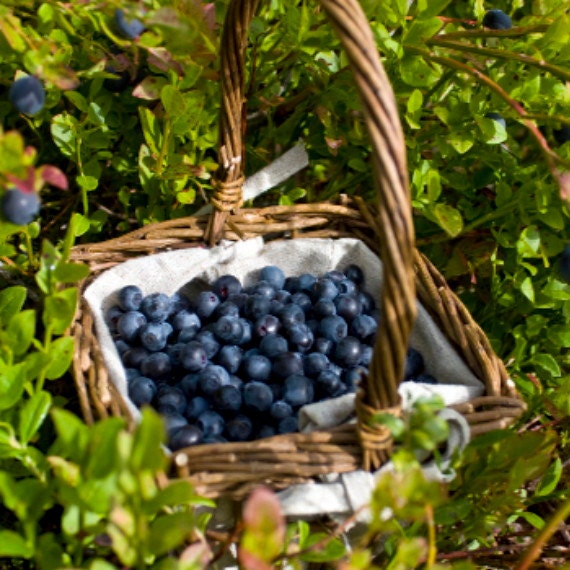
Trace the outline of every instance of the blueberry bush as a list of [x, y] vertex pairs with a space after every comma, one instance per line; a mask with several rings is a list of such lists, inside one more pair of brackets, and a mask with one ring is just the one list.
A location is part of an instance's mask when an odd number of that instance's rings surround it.
[[[369, 522], [348, 550], [345, 540], [354, 520], [331, 524], [287, 523], [272, 492], [260, 488], [244, 503], [242, 520], [231, 534], [208, 528], [211, 503], [195, 495], [188, 483], [167, 480], [167, 425], [149, 406], [134, 431], [119, 419], [106, 419], [89, 428], [81, 419], [69, 371], [76, 346], [69, 333], [87, 266], [69, 261], [73, 244], [105, 240], [152, 222], [192, 215], [208, 202], [216, 169], [220, 28], [229, 1], [67, 2], [23, 0], [0, 2], [0, 568], [189, 569], [210, 567], [236, 542], [238, 562], [245, 568], [299, 567], [304, 563], [321, 563], [340, 568], [471, 568], [498, 563], [526, 570], [543, 552], [552, 558], [568, 557], [568, 531], [562, 524], [570, 514], [568, 486], [570, 393], [570, 62], [570, 8], [565, 0], [534, 1], [366, 0], [362, 1], [395, 92], [405, 133], [418, 245], [442, 272], [482, 326], [529, 406], [517, 428], [478, 437], [452, 465], [456, 478], [446, 486], [426, 481], [417, 461], [422, 452], [436, 454], [447, 433], [437, 415], [441, 402], [422, 400], [406, 418], [380, 417], [398, 442], [393, 471], [382, 475], [371, 502]], [[369, 146], [354, 84], [338, 40], [313, 0], [274, 0], [263, 5], [252, 26], [247, 61], [247, 175], [259, 170], [303, 138], [310, 156], [310, 167], [254, 201], [254, 205], [321, 201], [347, 194], [373, 201]], [[140, 405], [159, 401], [153, 376], [171, 361], [164, 350], [172, 328], [182, 338], [184, 367], [190, 376], [206, 367], [219, 339], [226, 339], [215, 364], [229, 375], [246, 368], [254, 387], [242, 392], [218, 370], [200, 379], [200, 391], [188, 400], [183, 388], [160, 394], [161, 405], [180, 421], [169, 442], [174, 448], [229, 432], [246, 439], [254, 427], [242, 413], [230, 421], [210, 407], [238, 413], [241, 405], [269, 407], [275, 421], [285, 422], [300, 399], [274, 399], [262, 388], [268, 363], [253, 352], [244, 364], [238, 341], [246, 326], [218, 298], [237, 293], [230, 278], [170, 322], [160, 316], [171, 299], [142, 299], [134, 289], [122, 292], [115, 318], [130, 370], [151, 354], [145, 375], [132, 379], [131, 396]], [[296, 322], [302, 308], [285, 310], [278, 319], [290, 323], [287, 340], [260, 340], [261, 352], [275, 363], [292, 342], [301, 347], [313, 331]], [[323, 283], [311, 310], [321, 323], [339, 316], [329, 285]], [[362, 344], [344, 341], [333, 358], [352, 364], [363, 359]], [[349, 337], [372, 336], [376, 321], [362, 318]], [[196, 340], [198, 320], [215, 313], [220, 318]], [[269, 268], [261, 279], [281, 290], [284, 276]], [[334, 373], [322, 377], [322, 391], [340, 389]], [[276, 321], [251, 319], [259, 330], [276, 331]], [[303, 399], [307, 382], [297, 379], [288, 389]], [[302, 379], [293, 356], [278, 364]], [[202, 418], [200, 431], [175, 409], [184, 404], [184, 414]], [[322, 337], [317, 352], [325, 354], [338, 339]], [[307, 367], [315, 375], [322, 363], [313, 355]], [[306, 304], [300, 294], [293, 306]]]

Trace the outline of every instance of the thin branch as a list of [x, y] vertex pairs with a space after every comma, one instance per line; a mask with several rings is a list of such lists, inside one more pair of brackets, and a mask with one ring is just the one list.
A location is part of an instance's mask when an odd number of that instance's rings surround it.
[[508, 30], [496, 30], [486, 29], [464, 30], [442, 34], [438, 37], [449, 39], [474, 38], [506, 38], [521, 37], [529, 34], [546, 32], [549, 27], [549, 24], [539, 24], [534, 26], [522, 27], [515, 27]]

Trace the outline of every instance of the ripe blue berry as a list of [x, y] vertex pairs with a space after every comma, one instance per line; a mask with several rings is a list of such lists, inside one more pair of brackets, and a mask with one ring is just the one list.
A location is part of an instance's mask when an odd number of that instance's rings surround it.
[[244, 357], [242, 364], [242, 370], [244, 374], [244, 378], [247, 380], [266, 381], [269, 377], [272, 367], [271, 361], [265, 356], [261, 354], [252, 354], [252, 355]]
[[273, 402], [270, 408], [270, 416], [276, 420], [281, 420], [292, 415], [293, 415], [293, 409], [291, 405], [287, 402], [283, 400], [278, 400]]
[[216, 362], [227, 370], [231, 374], [235, 374], [239, 368], [243, 358], [243, 349], [236, 345], [223, 345], [216, 356]]
[[304, 370], [306, 375], [311, 378], [316, 377], [322, 372], [330, 368], [330, 362], [328, 358], [325, 354], [318, 352], [313, 352], [304, 356]]
[[226, 423], [225, 433], [230, 441], [246, 441], [250, 439], [253, 431], [253, 425], [250, 419], [246, 416], [241, 414]]
[[138, 338], [140, 332], [146, 324], [147, 322], [145, 315], [138, 311], [128, 311], [119, 317], [117, 324], [117, 330], [123, 340], [130, 343], [134, 341]]
[[357, 287], [355, 283], [351, 280], [347, 279], [344, 279], [338, 283], [337, 286], [339, 294], [354, 295], [357, 293]]
[[254, 284], [251, 288], [251, 295], [259, 295], [266, 298], [270, 301], [275, 298], [277, 289], [272, 285], [269, 282], [261, 280]]
[[189, 341], [187, 344], [180, 357], [181, 362], [184, 369], [193, 372], [199, 371], [206, 367], [208, 360], [206, 352], [202, 343], [195, 341]]
[[157, 392], [157, 387], [155, 382], [149, 378], [140, 376], [129, 383], [128, 390], [129, 397], [134, 404], [138, 407], [145, 405], [150, 404], [154, 398]]
[[176, 451], [188, 447], [200, 444], [203, 442], [203, 435], [200, 429], [194, 425], [185, 425], [173, 431], [170, 436], [168, 445], [171, 450]]
[[197, 314], [200, 318], [207, 318], [211, 316], [214, 311], [220, 303], [220, 299], [214, 292], [210, 291], [202, 291], [198, 296], [195, 309]]
[[348, 323], [350, 321], [362, 313], [362, 304], [356, 295], [345, 294], [341, 294], [334, 299], [334, 302], [336, 307], [337, 315], [343, 317]]
[[355, 317], [350, 324], [350, 331], [352, 335], [363, 341], [368, 340], [375, 335], [377, 328], [377, 323], [375, 319], [369, 315], [362, 314]]
[[362, 269], [358, 266], [354, 264], [351, 264], [344, 269], [344, 273], [348, 279], [354, 282], [358, 286], [364, 285], [364, 274]]
[[304, 352], [310, 350], [314, 341], [314, 335], [308, 325], [304, 323], [296, 324], [289, 327], [287, 331], [287, 336], [292, 346], [294, 346], [297, 351]]
[[277, 434], [283, 434], [294, 433], [298, 431], [298, 418], [295, 416], [290, 416], [279, 421], [277, 428]]
[[213, 395], [213, 402], [216, 408], [221, 411], [236, 411], [240, 410], [243, 401], [240, 389], [230, 384], [221, 386]]
[[330, 278], [325, 277], [318, 280], [315, 284], [313, 288], [313, 298], [317, 301], [321, 300], [325, 300], [332, 301], [339, 293], [336, 283]]
[[261, 353], [270, 358], [273, 358], [279, 354], [288, 351], [288, 342], [283, 336], [275, 334], [270, 334], [261, 338], [259, 346]]
[[560, 276], [565, 282], [570, 284], [570, 244], [568, 244], [563, 251], [558, 261], [558, 271]]
[[279, 267], [275, 266], [266, 266], [261, 269], [260, 275], [260, 279], [269, 283], [277, 290], [282, 289], [285, 282], [285, 276], [283, 272]]
[[336, 315], [336, 307], [333, 301], [329, 299], [320, 299], [313, 305], [313, 313], [316, 318], [321, 319], [326, 317]]
[[166, 386], [159, 390], [156, 396], [156, 406], [167, 404], [172, 406], [179, 413], [184, 413], [187, 405], [187, 401], [183, 391], [179, 388], [172, 386]]
[[11, 102], [16, 108], [21, 113], [33, 116], [40, 112], [44, 108], [46, 96], [43, 85], [40, 80], [33, 76], [24, 76], [15, 81], [11, 86], [8, 95]]
[[154, 293], [144, 297], [141, 304], [141, 312], [151, 321], [159, 322], [164, 321], [168, 318], [171, 306], [169, 297], [162, 293]]
[[320, 322], [319, 331], [320, 336], [336, 343], [348, 335], [348, 326], [346, 320], [339, 315], [333, 315], [335, 316], [326, 317]]
[[207, 330], [203, 330], [196, 335], [196, 341], [200, 342], [203, 346], [206, 353], [208, 359], [212, 359], [217, 353], [220, 347], [220, 344], [217, 340], [213, 332]]
[[137, 346], [133, 346], [121, 354], [121, 360], [124, 366], [128, 368], [140, 368], [143, 360], [149, 355], [149, 351], [143, 347]]
[[342, 384], [340, 376], [334, 372], [330, 370], [324, 370], [317, 376], [316, 383], [316, 388], [318, 393], [325, 397], [330, 397], [337, 393]]
[[300, 374], [293, 374], [285, 379], [284, 386], [283, 400], [290, 404], [294, 408], [302, 406], [312, 402], [314, 398], [314, 391], [313, 382], [308, 378]]
[[235, 276], [227, 274], [217, 278], [212, 285], [212, 290], [221, 300], [225, 300], [232, 295], [241, 293], [242, 289], [242, 284]]
[[267, 335], [276, 334], [279, 330], [281, 326], [281, 322], [276, 316], [271, 314], [267, 314], [257, 319], [253, 327], [253, 332], [259, 337], [263, 337]]
[[124, 287], [119, 290], [118, 295], [118, 303], [121, 308], [125, 311], [137, 311], [140, 309], [143, 298], [143, 294], [141, 290], [138, 286], [133, 285], [129, 285]]
[[299, 305], [291, 304], [286, 304], [283, 308], [279, 313], [279, 318], [282, 324], [286, 329], [296, 324], [300, 324], [305, 322], [305, 314], [303, 310]]
[[163, 352], [156, 352], [150, 354], [141, 362], [140, 369], [143, 375], [153, 378], [162, 378], [170, 374], [172, 370], [172, 364], [169, 356]]
[[245, 384], [243, 390], [243, 400], [245, 405], [249, 408], [257, 412], [263, 412], [269, 410], [270, 407], [273, 401], [273, 394], [268, 385], [261, 382], [253, 381]]
[[156, 352], [161, 350], [166, 347], [168, 337], [172, 331], [172, 326], [166, 322], [150, 322], [143, 326], [139, 334], [141, 344], [150, 351]]
[[191, 327], [197, 330], [201, 329], [202, 324], [198, 315], [194, 312], [190, 310], [186, 309], [181, 309], [173, 315], [171, 319], [171, 323], [174, 329], [179, 331]]
[[510, 17], [501, 10], [495, 9], [486, 12], [483, 18], [482, 23], [484, 27], [496, 30], [507, 30], [512, 28], [512, 21]]
[[40, 210], [40, 200], [38, 194], [32, 191], [24, 191], [15, 187], [13, 187], [6, 190], [2, 199], [2, 212], [4, 217], [10, 222], [17, 225], [24, 226], [32, 222], [37, 216]]
[[218, 339], [226, 343], [236, 344], [240, 342], [244, 334], [244, 329], [242, 321], [237, 316], [222, 316], [214, 323], [213, 332]]
[[272, 376], [274, 375], [278, 378], [284, 379], [293, 374], [303, 374], [303, 360], [301, 354], [292, 352], [283, 352], [285, 353], [280, 353], [273, 358], [272, 372]]
[[189, 400], [186, 407], [184, 412], [184, 416], [190, 421], [195, 421], [201, 414], [210, 409], [210, 405], [208, 401], [204, 398], [200, 396], [195, 396]]
[[137, 39], [145, 30], [145, 26], [141, 21], [135, 18], [129, 18], [122, 9], [116, 8], [114, 16], [116, 26], [120, 34], [127, 39]]
[[164, 411], [161, 413], [166, 429], [169, 438], [179, 429], [183, 427], [189, 425], [185, 417], [181, 414], [177, 412], [172, 412]]
[[358, 365], [361, 359], [362, 351], [362, 346], [359, 340], [356, 337], [348, 336], [339, 341], [335, 347], [334, 358], [339, 365], [343, 367], [352, 367]]
[[208, 364], [204, 369], [199, 372], [199, 387], [203, 394], [207, 396], [213, 396], [216, 391], [223, 386], [229, 384], [229, 373], [221, 366], [212, 364]]
[[222, 416], [216, 412], [211, 410], [207, 410], [198, 417], [196, 424], [201, 430], [205, 437], [214, 436], [221, 436], [225, 427], [225, 422]]

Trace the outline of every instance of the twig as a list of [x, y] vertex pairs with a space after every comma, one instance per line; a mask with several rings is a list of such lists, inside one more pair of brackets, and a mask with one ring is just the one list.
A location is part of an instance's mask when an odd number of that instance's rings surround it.
[[523, 556], [521, 561], [515, 570], [528, 570], [533, 562], [537, 559], [548, 541], [570, 514], [570, 499], [561, 505], [561, 506], [552, 517], [551, 517], [534, 542]]

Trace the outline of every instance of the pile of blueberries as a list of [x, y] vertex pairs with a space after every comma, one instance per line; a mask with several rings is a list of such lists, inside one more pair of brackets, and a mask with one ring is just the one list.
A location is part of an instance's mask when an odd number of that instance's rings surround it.
[[[169, 297], [161, 292], [144, 296], [138, 286], [130, 285], [119, 290], [117, 303], [106, 312], [106, 319], [126, 371], [129, 397], [137, 407], [151, 405], [164, 417], [171, 450], [203, 443], [250, 440], [298, 431], [298, 411], [301, 406], [354, 392], [370, 364], [379, 315], [373, 298], [364, 288], [364, 274], [358, 266], [350, 265], [344, 271], [332, 270], [319, 277], [307, 273], [287, 278], [278, 266], [263, 266], [255, 283], [245, 288], [234, 275], [222, 275], [191, 299], [179, 293]], [[419, 352], [409, 349], [405, 377], [422, 382], [436, 382], [424, 370], [423, 358]]]

